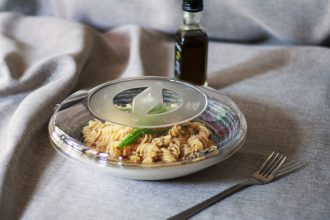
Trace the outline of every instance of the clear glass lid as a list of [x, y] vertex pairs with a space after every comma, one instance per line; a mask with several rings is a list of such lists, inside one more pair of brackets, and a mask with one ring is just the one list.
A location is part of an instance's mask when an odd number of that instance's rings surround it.
[[115, 124], [133, 127], [146, 128], [167, 127], [183, 123], [195, 118], [203, 112], [207, 105], [207, 99], [204, 93], [195, 87], [178, 81], [173, 81], [165, 79], [155, 78], [139, 78], [137, 79], [130, 79], [110, 82], [99, 86], [91, 90], [87, 98], [86, 104], [90, 112], [103, 121], [108, 121]]
[[148, 168], [189, 164], [215, 157], [219, 162], [238, 150], [245, 140], [247, 127], [245, 117], [230, 98], [209, 87], [198, 87], [190, 84], [161, 77], [144, 77], [112, 81], [101, 85], [89, 90], [81, 90], [71, 95], [55, 107], [55, 111], [49, 123], [49, 134], [54, 147], [66, 156], [84, 162], [91, 163], [98, 166]]

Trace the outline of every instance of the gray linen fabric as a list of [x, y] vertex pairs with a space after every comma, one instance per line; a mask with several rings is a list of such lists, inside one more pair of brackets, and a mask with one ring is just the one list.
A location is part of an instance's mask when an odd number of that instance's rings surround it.
[[[204, 0], [204, 13], [203, 22], [204, 26], [208, 31], [208, 35], [213, 39], [219, 39], [228, 41], [243, 42], [273, 43], [320, 44], [325, 44], [330, 45], [329, 39], [330, 31], [330, 0], [324, 0], [215, 0]], [[173, 33], [181, 23], [181, 4], [182, 0], [126, 0], [122, 1], [114, 0], [99, 0], [95, 1], [87, 0], [0, 0], [0, 9], [13, 11], [30, 15], [38, 15], [57, 16], [62, 18], [81, 22], [103, 30], [126, 24], [135, 24], [167, 32], [168, 33]]]
[[[153, 30], [134, 25], [122, 25], [102, 34], [89, 27], [55, 18], [18, 16], [10, 13], [0, 13], [0, 219], [164, 219], [233, 185], [254, 171], [267, 154], [274, 150], [278, 150], [288, 155], [290, 160], [303, 160], [309, 162], [307, 167], [271, 184], [249, 188], [211, 207], [197, 215], [192, 219], [328, 219], [330, 215], [330, 134], [330, 68], [329, 64], [330, 50], [321, 46], [247, 45], [211, 41], [209, 48], [209, 63], [208, 73], [209, 85], [230, 96], [238, 105], [246, 117], [248, 125], [248, 134], [246, 142], [240, 151], [225, 161], [198, 173], [177, 179], [162, 181], [137, 181], [111, 177], [106, 173], [64, 158], [52, 148], [48, 138], [47, 126], [55, 104], [60, 102], [71, 93], [82, 88], [89, 87], [114, 79], [146, 75], [173, 76], [173, 43], [169, 37]], [[313, 27], [320, 35], [307, 35], [308, 43], [320, 43], [327, 39], [329, 32], [329, 14], [325, 13], [321, 25]], [[286, 38], [291, 39], [291, 35], [286, 33]], [[295, 41], [300, 42], [299, 36]]]

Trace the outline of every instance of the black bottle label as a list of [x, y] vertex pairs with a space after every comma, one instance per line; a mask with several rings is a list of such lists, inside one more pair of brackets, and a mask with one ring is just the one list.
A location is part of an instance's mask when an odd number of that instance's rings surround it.
[[174, 69], [176, 79], [192, 83], [198, 85], [205, 85], [206, 83], [207, 58], [208, 40], [206, 33], [199, 29], [194, 30], [179, 30], [175, 37], [175, 71]]
[[181, 48], [179, 44], [177, 42], [175, 45], [175, 78], [177, 78], [178, 79], [180, 75], [181, 71], [182, 54]]

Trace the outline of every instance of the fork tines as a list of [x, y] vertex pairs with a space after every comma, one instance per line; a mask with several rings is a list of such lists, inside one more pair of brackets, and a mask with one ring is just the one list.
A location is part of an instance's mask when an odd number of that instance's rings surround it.
[[286, 156], [275, 151], [270, 154], [270, 155], [262, 165], [259, 170], [259, 174], [266, 177], [275, 173], [281, 166], [284, 162], [286, 158]]

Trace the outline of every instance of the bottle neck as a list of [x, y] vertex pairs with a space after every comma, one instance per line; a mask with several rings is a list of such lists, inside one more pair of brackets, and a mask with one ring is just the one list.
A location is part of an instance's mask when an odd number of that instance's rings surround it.
[[191, 12], [183, 11], [183, 28], [186, 29], [201, 29], [201, 23], [202, 11], [198, 12]]

